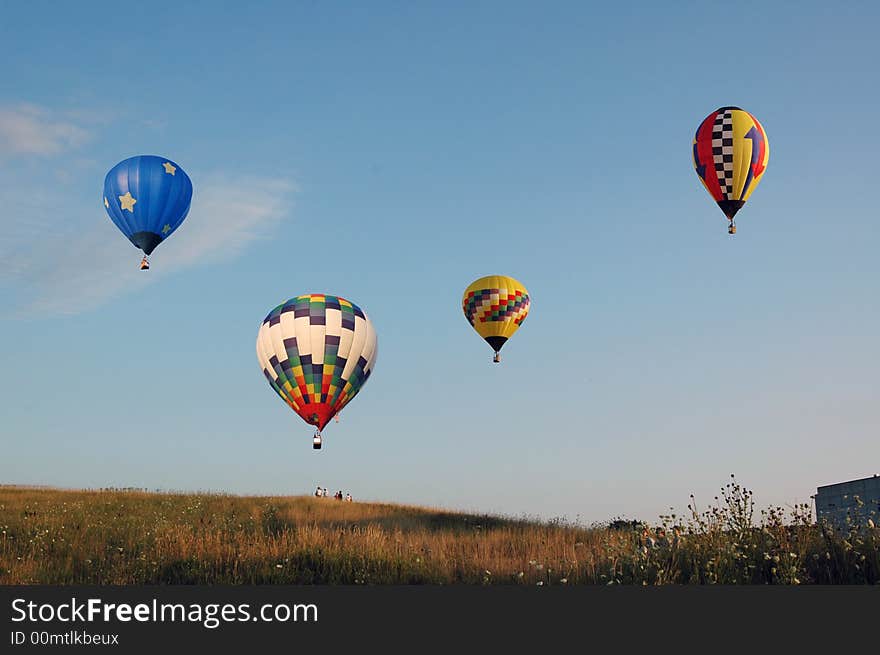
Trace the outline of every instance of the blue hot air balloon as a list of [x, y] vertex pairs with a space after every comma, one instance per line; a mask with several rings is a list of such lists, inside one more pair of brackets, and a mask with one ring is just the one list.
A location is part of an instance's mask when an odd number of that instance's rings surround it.
[[140, 269], [145, 270], [149, 268], [148, 257], [158, 245], [178, 228], [186, 217], [190, 208], [193, 188], [191, 180], [179, 165], [169, 159], [151, 155], [140, 155], [123, 160], [114, 166], [105, 176], [103, 204], [112, 221], [133, 244], [144, 252]]

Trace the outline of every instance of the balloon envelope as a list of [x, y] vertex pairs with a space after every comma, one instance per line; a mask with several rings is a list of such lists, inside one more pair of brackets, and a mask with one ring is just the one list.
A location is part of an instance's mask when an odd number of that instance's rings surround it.
[[303, 420], [321, 430], [344, 407], [355, 397], [371, 374], [377, 355], [377, 335], [368, 317], [357, 305], [341, 297], [315, 293], [297, 296], [274, 308], [265, 318], [258, 332], [256, 347], [258, 362], [271, 387]]
[[151, 155], [141, 155], [126, 159], [118, 163], [107, 173], [104, 183], [104, 206], [114, 224], [134, 245], [148, 255], [165, 239], [177, 229], [186, 217], [190, 208], [193, 189], [191, 180], [179, 165], [169, 159]]
[[530, 306], [530, 297], [524, 285], [512, 277], [494, 275], [480, 278], [467, 287], [463, 295], [462, 304], [464, 315], [475, 330], [497, 352], [516, 331], [528, 315]]
[[705, 118], [697, 130], [693, 143], [693, 160], [696, 171], [703, 185], [730, 221], [734, 216], [749, 198], [763, 177], [769, 158], [769, 142], [761, 124], [753, 115], [737, 107], [721, 107]]

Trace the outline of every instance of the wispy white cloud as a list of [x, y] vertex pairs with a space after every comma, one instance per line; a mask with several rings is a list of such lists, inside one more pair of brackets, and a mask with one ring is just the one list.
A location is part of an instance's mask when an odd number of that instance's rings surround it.
[[83, 210], [80, 216], [66, 217], [62, 227], [43, 221], [28, 220], [0, 241], [0, 278], [15, 286], [19, 300], [13, 310], [14, 315], [21, 317], [81, 313], [122, 294], [133, 292], [163, 277], [200, 263], [213, 261], [234, 256], [258, 239], [271, 233], [272, 229], [290, 215], [291, 196], [295, 190], [291, 181], [256, 177], [232, 179], [220, 174], [194, 181], [195, 191], [190, 214], [178, 230], [153, 256], [162, 262], [146, 274], [137, 269], [138, 253], [100, 210]]
[[55, 115], [47, 109], [27, 104], [21, 104], [11, 107], [0, 107], [0, 157], [12, 155], [53, 155], [78, 146], [86, 142], [90, 137], [90, 132], [72, 118]]
[[289, 180], [277, 178], [243, 177], [215, 174], [200, 182], [195, 188], [190, 215], [174, 235], [177, 239], [169, 239], [167, 244], [163, 244], [163, 265], [174, 271], [202, 261], [211, 261], [239, 254], [255, 240], [268, 235], [270, 231], [290, 214], [294, 184]]

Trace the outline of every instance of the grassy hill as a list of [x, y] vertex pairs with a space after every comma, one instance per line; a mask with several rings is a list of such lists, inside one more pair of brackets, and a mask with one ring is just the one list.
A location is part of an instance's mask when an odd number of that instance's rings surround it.
[[0, 487], [0, 584], [515, 584], [519, 585], [598, 584], [875, 584], [880, 582], [879, 533], [873, 528], [839, 535], [812, 523], [808, 506], [786, 513], [780, 508], [765, 509], [756, 520], [750, 492], [731, 481], [722, 491], [723, 501], [701, 513], [692, 508], [690, 517], [665, 516], [654, 526], [621, 522], [591, 527], [465, 514], [399, 505], [340, 502], [332, 498], [296, 497], [246, 497], [211, 494], [167, 494], [136, 491], [73, 491], [42, 488]]

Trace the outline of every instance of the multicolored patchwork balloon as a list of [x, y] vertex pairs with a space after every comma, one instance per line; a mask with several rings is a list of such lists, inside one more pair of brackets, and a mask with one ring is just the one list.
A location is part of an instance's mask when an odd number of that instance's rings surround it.
[[500, 362], [499, 352], [508, 339], [513, 335], [528, 315], [530, 306], [530, 298], [525, 286], [510, 276], [485, 276], [471, 283], [465, 291], [462, 300], [463, 311], [466, 318], [479, 335], [488, 342], [495, 352], [493, 362]]
[[761, 180], [769, 160], [769, 142], [761, 124], [753, 115], [737, 107], [722, 107], [710, 114], [698, 127], [693, 143], [693, 160], [696, 171], [706, 189], [727, 217], [731, 235], [736, 232], [734, 217], [751, 195]]
[[303, 420], [317, 428], [314, 446], [320, 448], [321, 432], [330, 420], [355, 397], [372, 372], [377, 354], [377, 335], [370, 320], [357, 305], [341, 297], [316, 293], [297, 296], [275, 307], [264, 319], [257, 336], [256, 347], [258, 362], [271, 387]]
[[133, 244], [144, 252], [145, 258], [165, 239], [179, 227], [189, 212], [193, 190], [192, 182], [180, 166], [169, 159], [151, 155], [140, 155], [123, 160], [114, 166], [105, 176], [103, 204], [112, 221]]

